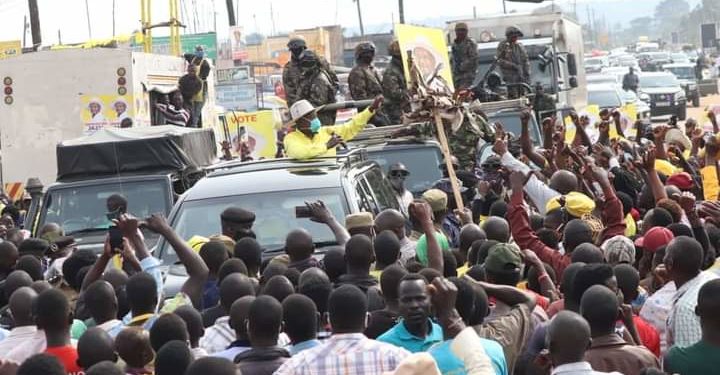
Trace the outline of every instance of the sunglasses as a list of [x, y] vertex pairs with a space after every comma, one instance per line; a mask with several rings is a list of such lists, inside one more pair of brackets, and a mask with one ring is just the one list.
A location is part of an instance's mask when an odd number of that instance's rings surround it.
[[408, 171], [400, 170], [392, 170], [394, 171], [390, 171], [389, 175], [392, 177], [400, 177], [404, 178], [408, 176], [409, 174], [409, 172]]

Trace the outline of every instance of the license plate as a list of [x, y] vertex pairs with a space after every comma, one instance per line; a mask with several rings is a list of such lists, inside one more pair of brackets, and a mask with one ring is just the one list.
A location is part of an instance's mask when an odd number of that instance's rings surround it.
[[662, 102], [657, 102], [655, 103], [656, 107], [665, 107], [670, 106], [670, 102], [664, 101], [660, 101]]

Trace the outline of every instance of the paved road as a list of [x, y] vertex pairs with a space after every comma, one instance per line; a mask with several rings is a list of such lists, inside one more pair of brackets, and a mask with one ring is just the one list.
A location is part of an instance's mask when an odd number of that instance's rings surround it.
[[714, 95], [701, 98], [701, 103], [700, 107], [696, 107], [688, 106], [687, 113], [689, 118], [699, 119], [703, 119], [702, 124], [706, 121], [705, 109], [710, 105], [720, 105], [720, 95]]

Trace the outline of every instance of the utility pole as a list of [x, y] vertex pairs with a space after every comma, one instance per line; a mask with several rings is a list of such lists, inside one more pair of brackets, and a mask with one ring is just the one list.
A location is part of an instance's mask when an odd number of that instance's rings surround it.
[[92, 35], [91, 22], [90, 17], [88, 0], [85, 0], [86, 9], [87, 27], [88, 27], [89, 39], [92, 39]]
[[226, 0], [226, 5], [228, 16], [229, 26], [235, 26], [236, 24], [235, 11], [233, 4], [233, 0]]
[[30, 16], [31, 32], [33, 48], [35, 50], [40, 46], [42, 42], [41, 38], [41, 34], [39, 14], [37, 0], [28, 0], [28, 3]]
[[503, 4], [503, 13], [506, 14], [507, 14], [506, 1], [504, 0], [502, 0]]
[[27, 19], [27, 15], [25, 15], [23, 19], [23, 32], [22, 47], [24, 48], [26, 44], [26, 39], [29, 23], [28, 25]]
[[477, 7], [475, 6], [473, 6], [473, 19], [476, 19], [477, 17]]
[[115, 14], [116, 8], [116, 4], [115, 0], [113, 0], [112, 3], [112, 34], [114, 38], [116, 34], [116, 19]]
[[404, 24], [405, 23], [404, 12], [404, 1], [402, 0], [398, 0], [399, 12], [399, 22], [400, 24]]
[[274, 15], [273, 4], [271, 0], [270, 5], [270, 12], [272, 27], [272, 31], [271, 36], [274, 36], [276, 33], [276, 27]]
[[358, 15], [359, 20], [359, 24], [361, 35], [364, 36], [364, 29], [362, 17], [360, 0], [353, 0], [356, 2]]

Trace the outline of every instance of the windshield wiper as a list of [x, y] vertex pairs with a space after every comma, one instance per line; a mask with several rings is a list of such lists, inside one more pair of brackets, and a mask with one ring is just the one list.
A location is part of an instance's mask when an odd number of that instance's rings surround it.
[[85, 234], [97, 232], [107, 232], [109, 228], [85, 228], [66, 233], [67, 236], [78, 234]]

